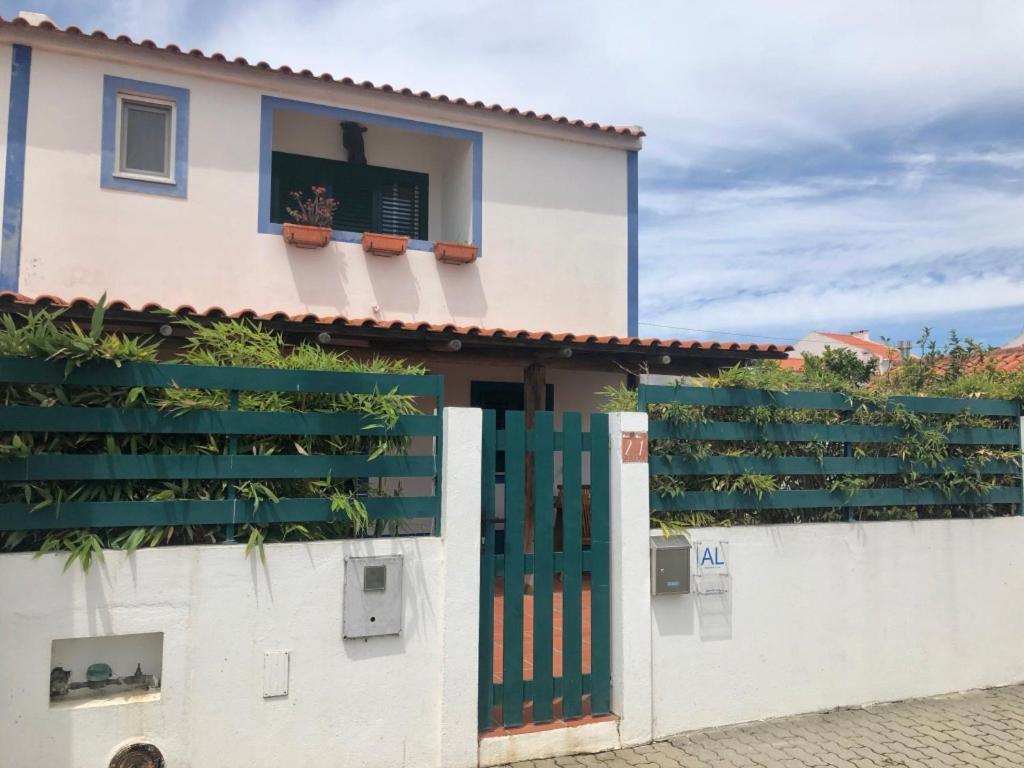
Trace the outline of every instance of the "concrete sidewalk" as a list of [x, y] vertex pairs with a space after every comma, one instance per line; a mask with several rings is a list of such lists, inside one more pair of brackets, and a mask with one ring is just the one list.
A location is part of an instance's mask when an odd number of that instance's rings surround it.
[[1024, 768], [1024, 684], [1008, 687], [771, 720], [686, 733], [655, 744], [610, 752], [514, 764], [519, 768], [573, 768], [578, 765], [599, 768], [847, 768], [948, 768], [966, 766], [982, 768]]

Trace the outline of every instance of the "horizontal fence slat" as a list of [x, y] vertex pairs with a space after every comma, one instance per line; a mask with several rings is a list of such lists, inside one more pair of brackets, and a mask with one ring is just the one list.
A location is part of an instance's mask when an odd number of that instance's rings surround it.
[[[564, 572], [564, 554], [560, 551], [554, 553], [553, 568], [556, 573], [560, 573]], [[534, 573], [535, 554], [531, 553], [524, 553], [524, 573]], [[583, 572], [590, 572], [591, 568], [591, 551], [585, 548], [582, 555], [582, 568]], [[495, 563], [494, 572], [497, 577], [503, 574], [504, 555], [495, 555]]]
[[0, 408], [0, 423], [4, 431], [83, 433], [142, 434], [307, 435], [394, 436], [433, 436], [439, 432], [441, 421], [439, 416], [422, 414], [400, 416], [395, 427], [372, 426], [376, 422], [359, 413], [213, 411], [180, 411], [139, 408], [119, 408], [4, 406]]
[[890, 409], [895, 405], [901, 405], [910, 412], [922, 414], [943, 414], [954, 415], [968, 412], [972, 415], [981, 416], [1004, 417], [1016, 417], [1020, 415], [1020, 405], [1015, 401], [988, 399], [927, 397], [909, 396], [894, 396], [889, 399]]
[[375, 459], [360, 455], [259, 456], [235, 455], [180, 456], [170, 455], [36, 455], [21, 459], [0, 459], [0, 481], [119, 480], [244, 479], [320, 478], [389, 477], [429, 477], [435, 474], [434, 456], [382, 456]]
[[663, 403], [674, 403], [690, 405], [736, 407], [766, 407], [845, 410], [855, 407], [851, 399], [843, 394], [827, 392], [787, 392], [752, 389], [739, 389], [720, 387], [706, 387], [647, 385], [642, 385], [643, 394], [648, 404]]
[[[533, 690], [533, 680], [529, 679], [522, 682], [523, 697], [524, 701], [532, 701], [534, 693]], [[564, 695], [564, 679], [561, 677], [553, 677], [554, 689], [554, 696], [558, 698]], [[582, 677], [582, 690], [583, 694], [589, 694], [591, 691], [591, 674], [584, 674]], [[503, 683], [499, 682], [492, 683], [495, 700], [500, 700], [503, 689]]]
[[[893, 443], [913, 434], [898, 427], [865, 425], [800, 423], [782, 423], [761, 425], [747, 422], [699, 422], [675, 423], [661, 420], [650, 422], [649, 433], [652, 440], [667, 439], [717, 441], [786, 442], [814, 442]], [[1015, 446], [1020, 444], [1020, 433], [1018, 429], [963, 428], [944, 433], [950, 444]]]
[[[650, 475], [690, 476], [756, 474], [785, 475], [827, 475], [838, 474], [861, 475], [893, 475], [911, 472], [928, 475], [942, 474], [948, 470], [962, 472], [967, 470], [968, 462], [964, 459], [949, 459], [936, 466], [910, 463], [897, 457], [826, 457], [820, 460], [813, 457], [783, 457], [773, 458], [750, 456], [712, 456], [699, 459], [691, 459], [678, 456], [654, 456], [649, 457]], [[984, 474], [1018, 474], [1021, 468], [1015, 461], [993, 460], [970, 469]]]
[[[53, 529], [238, 524], [250, 523], [267, 524], [290, 522], [319, 522], [346, 519], [344, 513], [331, 511], [331, 499], [315, 498], [284, 498], [275, 503], [263, 502], [256, 509], [251, 501], [238, 499], [208, 500], [71, 502], [32, 511], [30, 505], [14, 503], [0, 504], [0, 530], [34, 530]], [[438, 517], [440, 510], [440, 500], [436, 497], [361, 497], [371, 520]]]
[[[554, 434], [554, 451], [563, 451], [564, 437], [562, 431], [556, 431]], [[505, 430], [497, 430], [496, 435], [496, 448], [503, 451], [505, 447]], [[582, 451], [589, 452], [591, 445], [591, 436], [589, 432], [581, 432], [582, 442]], [[534, 452], [534, 439], [532, 431], [528, 431], [526, 435], [526, 445], [529, 452]]]
[[865, 489], [851, 493], [825, 490], [783, 490], [765, 493], [760, 498], [752, 494], [729, 492], [691, 491], [675, 497], [652, 493], [650, 499], [652, 511], [701, 511], [790, 509], [938, 505], [968, 505], [1021, 503], [1021, 491], [1020, 487], [998, 487], [987, 493], [947, 496], [937, 489]]
[[[856, 399], [840, 393], [826, 392], [792, 391], [788, 392], [742, 388], [641, 385], [641, 399], [648, 404], [669, 403], [709, 406], [742, 407], [769, 407], [799, 409], [852, 410], [863, 403], [875, 408], [873, 403]], [[1019, 407], [1015, 401], [989, 399], [894, 396], [888, 399], [888, 408], [898, 405], [912, 412], [936, 414], [958, 414], [967, 411], [978, 416], [1019, 416]]]
[[443, 392], [443, 377], [433, 375], [382, 374], [374, 373], [203, 366], [168, 363], [123, 363], [119, 366], [105, 363], [89, 363], [67, 372], [64, 362], [24, 358], [0, 358], [0, 381], [18, 384], [64, 384], [70, 386], [152, 387], [157, 388], [177, 387], [202, 389], [304, 393], [364, 394], [385, 393], [394, 390], [399, 394], [437, 397]]

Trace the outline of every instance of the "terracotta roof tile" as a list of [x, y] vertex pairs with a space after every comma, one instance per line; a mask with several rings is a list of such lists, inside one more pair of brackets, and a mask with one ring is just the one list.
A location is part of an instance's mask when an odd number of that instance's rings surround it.
[[859, 348], [871, 352], [880, 357], [886, 357], [890, 359], [902, 359], [899, 350], [879, 342], [860, 338], [851, 334], [847, 334], [818, 331], [820, 335], [828, 337], [848, 346]]
[[286, 65], [275, 68], [263, 60], [253, 65], [243, 57], [230, 58], [218, 52], [207, 54], [199, 49], [184, 51], [174, 43], [160, 46], [148, 38], [137, 42], [127, 35], [113, 37], [99, 30], [88, 33], [76, 26], [59, 27], [49, 20], [34, 24], [21, 17], [6, 19], [0, 17], [0, 27], [30, 28], [63, 36], [98, 41], [104, 44], [122, 45], [188, 57], [219, 64], [225, 64], [257, 70], [273, 72], [298, 78], [313, 79], [348, 87], [357, 87], [382, 93], [388, 93], [483, 111], [502, 113], [509, 116], [637, 138], [643, 137], [646, 133], [638, 126], [624, 126], [605, 124], [526, 110], [478, 101], [421, 91], [364, 81], [358, 83], [350, 77], [337, 77], [329, 73], [315, 74], [308, 69], [296, 70]]
[[[1009, 373], [1013, 373], [1024, 369], [1024, 346], [1018, 346], [1007, 348], [998, 348], [991, 350], [984, 355], [984, 365], [992, 364], [996, 370]], [[978, 363], [976, 362], [970, 367], [977, 367]]]
[[[436, 324], [421, 321], [377, 320], [373, 318], [354, 318], [306, 313], [291, 315], [284, 311], [259, 312], [250, 308], [229, 312], [217, 305], [199, 313], [192, 305], [181, 305], [172, 310], [173, 314], [213, 318], [246, 318], [330, 327], [347, 327], [378, 328], [414, 332], [435, 332], [467, 337], [536, 341], [555, 341], [576, 346], [611, 350], [624, 348], [707, 350], [726, 350], [740, 352], [751, 357], [778, 357], [793, 348], [772, 344], [743, 344], [736, 342], [725, 342], [610, 336], [581, 335], [566, 332], [534, 331], [523, 329], [510, 330], [499, 328], [460, 327], [450, 323]], [[28, 296], [14, 292], [0, 292], [0, 311], [21, 312], [48, 307], [90, 309], [96, 305], [94, 300], [82, 297], [67, 300], [51, 295]], [[111, 299], [107, 303], [107, 308], [127, 312], [150, 313], [167, 313], [167, 309], [154, 302], [147, 302], [136, 308], [124, 301]]]

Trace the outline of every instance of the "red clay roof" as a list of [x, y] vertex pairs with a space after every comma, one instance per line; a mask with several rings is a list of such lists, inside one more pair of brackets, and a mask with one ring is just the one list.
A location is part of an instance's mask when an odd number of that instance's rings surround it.
[[790, 357], [777, 361], [778, 365], [782, 368], [798, 371], [802, 371], [805, 366], [805, 362], [802, 356], [800, 357]]
[[[282, 310], [262, 312], [250, 308], [229, 312], [220, 307], [210, 307], [201, 312], [189, 305], [182, 305], [170, 310], [175, 315], [215, 319], [225, 317], [315, 325], [325, 330], [348, 327], [389, 329], [403, 331], [427, 331], [469, 338], [503, 339], [525, 341], [552, 342], [606, 349], [624, 348], [657, 350], [703, 350], [745, 353], [748, 357], [778, 357], [793, 348], [789, 346], [763, 345], [725, 341], [681, 340], [586, 334], [518, 329], [488, 328], [416, 321], [380, 320], [372, 318], [348, 318], [341, 316], [323, 316], [312, 313], [290, 314]], [[13, 292], [0, 292], [0, 311], [20, 312], [48, 307], [90, 309], [96, 305], [94, 300], [81, 297], [66, 299], [50, 295], [31, 297]], [[168, 309], [152, 301], [136, 308], [121, 300], [107, 300], [106, 305], [109, 311], [167, 314]]]
[[879, 357], [887, 357], [890, 359], [901, 359], [901, 355], [899, 351], [882, 343], [865, 339], [849, 334], [826, 332], [818, 332], [820, 335], [828, 337], [837, 341], [845, 345], [862, 349], [871, 352]]
[[316, 74], [307, 69], [297, 70], [285, 65], [274, 68], [263, 60], [252, 65], [245, 57], [230, 58], [219, 52], [208, 54], [198, 49], [185, 50], [174, 44], [161, 46], [148, 38], [137, 42], [126, 35], [111, 35], [99, 30], [88, 33], [75, 26], [60, 27], [48, 20], [33, 24], [23, 18], [4, 19], [0, 16], [0, 28], [9, 27], [36, 29], [68, 37], [173, 54], [213, 63], [234, 65], [251, 70], [264, 71], [370, 90], [382, 93], [390, 93], [489, 112], [501, 113], [508, 116], [530, 119], [636, 138], [644, 137], [645, 133], [639, 126], [621, 126], [604, 124], [509, 107], [440, 94], [397, 87], [386, 83], [378, 84], [368, 81], [357, 82], [350, 77], [336, 77], [328, 73]]
[[1014, 372], [1024, 369], [1024, 346], [1018, 346], [1007, 348], [997, 348], [985, 353], [984, 359], [986, 364], [990, 363], [994, 365], [995, 369], [1004, 372]]

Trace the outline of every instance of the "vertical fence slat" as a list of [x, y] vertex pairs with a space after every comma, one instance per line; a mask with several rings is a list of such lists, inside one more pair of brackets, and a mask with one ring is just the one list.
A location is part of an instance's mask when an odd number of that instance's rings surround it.
[[581, 415], [577, 413], [563, 413], [562, 418], [563, 444], [563, 488], [562, 492], [563, 572], [562, 590], [563, 596], [562, 616], [563, 660], [562, 672], [563, 686], [563, 719], [572, 719], [582, 716], [582, 638], [583, 634], [582, 609], [582, 440]]
[[505, 541], [503, 595], [502, 721], [505, 726], [519, 726], [523, 721], [523, 620], [524, 570], [525, 454], [526, 443], [524, 413], [509, 411], [505, 417]]
[[592, 414], [590, 418], [591, 445], [590, 456], [591, 486], [591, 651], [592, 655], [591, 674], [592, 683], [591, 702], [591, 713], [595, 715], [607, 714], [610, 710], [610, 585], [609, 466], [609, 422], [607, 414]]
[[494, 703], [493, 687], [494, 645], [494, 581], [496, 501], [495, 497], [496, 453], [496, 416], [494, 410], [484, 410], [483, 416], [481, 479], [482, 549], [481, 554], [478, 703], [478, 726], [481, 731], [492, 728]]
[[534, 458], [533, 489], [535, 523], [534, 528], [533, 658], [533, 721], [539, 723], [553, 720], [554, 685], [553, 680], [553, 569], [554, 562], [553, 517], [554, 452], [553, 415], [550, 411], [537, 411], [534, 417], [533, 454]]

